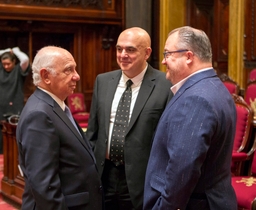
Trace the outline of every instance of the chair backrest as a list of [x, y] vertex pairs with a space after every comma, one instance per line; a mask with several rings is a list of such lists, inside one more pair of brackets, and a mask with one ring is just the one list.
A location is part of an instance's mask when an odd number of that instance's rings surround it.
[[84, 99], [84, 94], [82, 93], [74, 93], [70, 95], [67, 98], [67, 104], [70, 109], [71, 113], [74, 114], [78, 113], [79, 112], [86, 112], [86, 107]]
[[253, 111], [249, 105], [244, 101], [243, 97], [239, 96], [235, 94], [232, 94], [236, 107], [237, 114], [236, 129], [235, 138], [234, 140], [233, 151], [240, 152], [247, 152], [250, 143], [250, 139], [253, 126]]
[[256, 136], [255, 134], [254, 143], [250, 152], [252, 155], [253, 153], [253, 157], [251, 158], [253, 158], [251, 163], [251, 167], [249, 167], [249, 171], [248, 175], [251, 175], [256, 176], [256, 151], [255, 153], [256, 147]]
[[245, 90], [245, 102], [250, 105], [256, 115], [256, 80], [254, 81], [249, 81], [247, 84], [247, 86]]
[[256, 68], [254, 69], [252, 69], [249, 74], [249, 81], [255, 81], [256, 79]]
[[227, 75], [226, 74], [222, 74], [221, 76], [220, 74], [220, 78], [223, 83], [231, 94], [235, 94], [239, 95], [240, 89], [239, 85]]

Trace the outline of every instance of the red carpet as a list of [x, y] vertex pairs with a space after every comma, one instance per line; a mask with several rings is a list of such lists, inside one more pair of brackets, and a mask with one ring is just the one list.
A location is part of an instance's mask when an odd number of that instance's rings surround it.
[[[0, 192], [0, 208], [2, 210], [16, 210], [18, 209], [13, 207], [13, 206], [9, 204], [4, 201], [3, 202], [2, 195]], [[4, 155], [0, 154], [0, 190], [1, 192], [1, 181], [3, 177], [3, 156]]]

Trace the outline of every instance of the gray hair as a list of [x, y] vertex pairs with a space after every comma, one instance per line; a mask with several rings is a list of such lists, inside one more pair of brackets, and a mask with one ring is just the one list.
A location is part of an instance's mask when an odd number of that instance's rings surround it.
[[44, 47], [38, 51], [34, 59], [32, 64], [33, 82], [35, 86], [39, 86], [38, 85], [42, 80], [40, 73], [41, 68], [42, 69], [46, 69], [50, 74], [55, 75], [56, 75], [56, 72], [54, 68], [54, 62], [55, 56], [48, 50], [47, 52], [47, 47]]
[[205, 33], [204, 31], [193, 28], [188, 26], [184, 26], [184, 27], [177, 28], [171, 31], [168, 35], [169, 36], [174, 33], [178, 31], [178, 41], [176, 44], [177, 48], [182, 49], [187, 49], [191, 51], [203, 62], [212, 62], [212, 50], [210, 41], [208, 37]]

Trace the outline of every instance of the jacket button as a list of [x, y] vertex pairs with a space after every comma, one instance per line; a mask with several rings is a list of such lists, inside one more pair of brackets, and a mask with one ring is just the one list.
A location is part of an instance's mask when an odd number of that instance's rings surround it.
[[101, 164], [101, 166], [104, 166], [104, 163], [106, 162], [102, 161]]
[[108, 139], [105, 139], [105, 145], [108, 141]]
[[99, 192], [102, 192], [103, 191], [103, 187], [101, 185], [99, 188]]

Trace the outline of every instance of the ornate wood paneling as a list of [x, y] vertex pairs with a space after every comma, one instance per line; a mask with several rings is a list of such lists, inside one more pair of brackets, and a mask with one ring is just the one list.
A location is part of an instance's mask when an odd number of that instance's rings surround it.
[[256, 68], [256, 0], [246, 0], [245, 19], [245, 36], [244, 34], [245, 42], [244, 40], [245, 47], [244, 52], [245, 68], [249, 71], [254, 68]]
[[[49, 45], [60, 46], [70, 51], [73, 55], [77, 63], [77, 70], [81, 77], [77, 87], [76, 92], [84, 92], [87, 107], [90, 108], [91, 99], [95, 77], [100, 73], [107, 72], [112, 70], [118, 68], [115, 56], [115, 46], [118, 34], [124, 29], [124, 0], [37, 0], [0, 0], [0, 49], [11, 47], [19, 46], [21, 50], [28, 54], [32, 63], [32, 61], [37, 51], [44, 46]], [[35, 88], [32, 82], [31, 74], [26, 80], [25, 95], [25, 101], [31, 94]]]
[[206, 1], [200, 0], [187, 0], [187, 25], [189, 25], [196, 28], [201, 29], [205, 31], [211, 40], [213, 21], [214, 3], [213, 0]]
[[212, 41], [213, 55], [213, 65], [215, 69], [218, 73], [219, 75], [224, 74], [222, 73], [228, 74], [228, 47], [229, 25], [229, 6], [228, 1], [220, 0], [214, 0], [214, 10], [213, 25], [212, 38], [211, 43]]
[[213, 57], [213, 65], [219, 74], [223, 73], [227, 73], [228, 49], [228, 38], [229, 30], [228, 26], [229, 16], [229, 7], [228, 0], [211, 0], [207, 1], [201, 0], [187, 0], [187, 24], [193, 27], [198, 28], [204, 30], [209, 37], [212, 45]]
[[2, 188], [2, 192], [1, 192], [4, 197], [5, 198], [13, 202], [19, 206], [21, 205], [22, 201], [22, 196], [25, 183], [23, 178], [18, 168], [19, 163], [18, 158], [18, 151], [16, 139], [16, 125], [12, 125], [6, 122], [2, 121], [3, 144], [4, 152], [4, 171], [3, 169], [4, 176], [2, 180], [1, 181]]
[[19, 19], [23, 19], [44, 20], [44, 21], [58, 19], [58, 22], [68, 22], [66, 21], [75, 22], [86, 22], [97, 23], [97, 21], [102, 20], [109, 23], [118, 21], [122, 21], [123, 9], [123, 0], [58, 0], [0, 0], [0, 4], [1, 18]]

